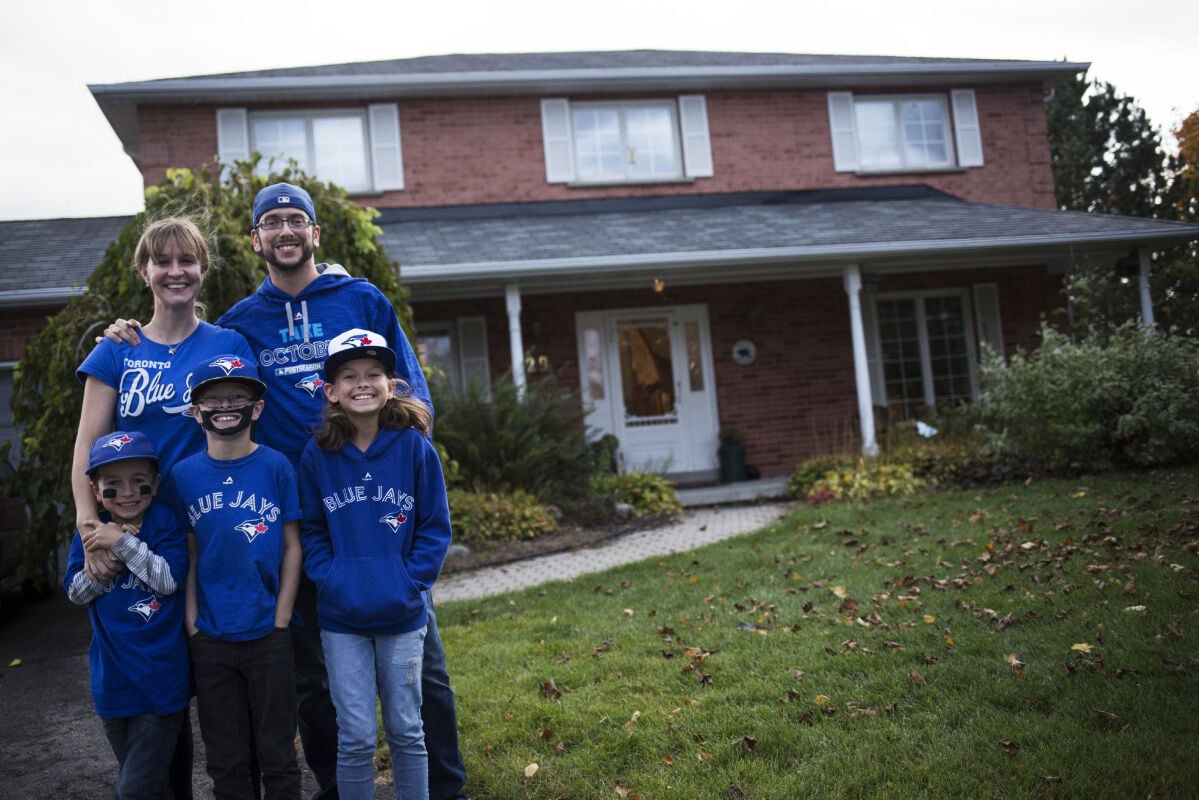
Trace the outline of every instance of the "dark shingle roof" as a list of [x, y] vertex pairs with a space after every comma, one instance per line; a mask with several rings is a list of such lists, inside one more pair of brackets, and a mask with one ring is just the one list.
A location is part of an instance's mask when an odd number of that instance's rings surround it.
[[[777, 277], [835, 273], [849, 260], [868, 268], [929, 268], [987, 263], [1037, 263], [1087, 252], [1111, 252], [1199, 239], [1199, 225], [1157, 220], [968, 202], [922, 186], [849, 190], [728, 194], [414, 209], [386, 209], [378, 220], [386, 252], [401, 265], [401, 278], [422, 297], [501, 292], [505, 281], [520, 280], [523, 288], [577, 286], [648, 269], [676, 270], [690, 279], [718, 283], [770, 272]], [[8, 267], [0, 271], [0, 302], [12, 302], [24, 292], [82, 285], [129, 217], [0, 222], [0, 257]]]
[[109, 244], [116, 239], [132, 218], [127, 216], [68, 219], [0, 221], [0, 297], [15, 292], [36, 292], [82, 288], [93, 270], [99, 265]]
[[535, 204], [461, 209], [387, 210], [379, 218], [386, 250], [410, 272], [467, 264], [487, 264], [590, 259], [598, 265], [631, 257], [657, 258], [726, 252], [767, 257], [773, 251], [821, 257], [885, 258], [938, 249], [971, 250], [1006, 247], [1147, 242], [1199, 238], [1199, 226], [1165, 221], [967, 202], [922, 186], [882, 189], [700, 196], [570, 204]]
[[651, 70], [681, 68], [803, 67], [834, 68], [873, 66], [952, 64], [968, 65], [1029, 63], [1015, 60], [857, 55], [687, 51], [651, 50], [525, 53], [452, 54], [398, 59], [224, 73], [200, 76], [195, 78], [262, 78], [388, 75], [424, 75], [490, 72], [633, 69]]

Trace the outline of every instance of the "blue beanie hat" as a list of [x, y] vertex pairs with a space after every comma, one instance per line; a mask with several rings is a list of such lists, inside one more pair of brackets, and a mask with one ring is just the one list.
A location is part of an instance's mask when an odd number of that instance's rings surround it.
[[316, 217], [312, 200], [308, 192], [300, 187], [285, 183], [278, 183], [267, 187], [258, 192], [253, 205], [252, 227], [257, 226], [262, 215], [276, 208], [285, 207], [305, 212], [311, 221], [316, 222]]
[[157, 469], [158, 458], [153, 446], [146, 434], [136, 431], [129, 432], [116, 431], [110, 434], [105, 434], [97, 439], [90, 450], [88, 466], [86, 473], [89, 478], [93, 476], [94, 472], [103, 465], [119, 461], [139, 458], [151, 460]]

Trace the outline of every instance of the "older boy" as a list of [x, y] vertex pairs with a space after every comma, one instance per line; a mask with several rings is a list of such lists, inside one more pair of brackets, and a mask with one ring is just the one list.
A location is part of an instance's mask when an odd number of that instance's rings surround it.
[[[177, 590], [188, 569], [186, 537], [175, 516], [164, 506], [151, 504], [159, 483], [157, 453], [147, 437], [141, 433], [119, 431], [99, 437], [91, 448], [86, 474], [101, 510], [101, 526], [73, 537], [64, 583], [71, 602], [88, 606], [94, 632], [89, 654], [91, 686], [95, 707], [118, 762], [116, 798], [160, 797], [165, 790], [172, 751], [189, 705], [189, 659], [183, 627], [184, 600]], [[124, 567], [111, 581], [86, 566], [85, 551], [110, 550]]]
[[294, 470], [283, 454], [253, 441], [250, 428], [263, 412], [265, 386], [259, 378], [257, 364], [233, 354], [214, 357], [194, 370], [190, 413], [205, 431], [207, 450], [178, 462], [168, 480], [171, 501], [190, 526], [188, 537], [191, 565], [187, 583], [187, 628], [195, 678], [198, 715], [216, 798], [255, 798], [251, 759], [256, 756], [266, 800], [300, 798], [301, 781], [295, 749], [296, 701], [290, 626], [301, 564], [298, 522], [301, 516]]

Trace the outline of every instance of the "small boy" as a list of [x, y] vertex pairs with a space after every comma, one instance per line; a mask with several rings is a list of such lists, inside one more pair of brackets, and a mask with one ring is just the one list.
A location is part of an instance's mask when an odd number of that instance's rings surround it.
[[253, 361], [233, 354], [205, 360], [193, 371], [190, 413], [205, 431], [207, 450], [179, 461], [168, 478], [167, 492], [179, 515], [187, 523], [190, 566], [186, 588], [186, 625], [195, 679], [198, 717], [216, 798], [255, 798], [251, 761], [256, 756], [266, 800], [300, 798], [301, 782], [294, 743], [297, 710], [290, 624], [301, 567], [298, 491], [293, 467], [279, 452], [252, 441], [252, 426], [262, 413], [266, 388]]
[[[63, 582], [71, 602], [88, 606], [94, 633], [89, 650], [90, 680], [95, 707], [118, 763], [116, 798], [161, 797], [166, 790], [169, 764], [189, 705], [189, 660], [183, 625], [185, 601], [177, 590], [189, 567], [185, 532], [169, 508], [152, 502], [159, 483], [157, 453], [144, 433], [118, 431], [98, 438], [90, 450], [87, 475], [99, 506], [101, 526], [86, 534], [75, 533]], [[111, 581], [103, 579], [85, 564], [85, 551], [109, 550], [125, 566]]]

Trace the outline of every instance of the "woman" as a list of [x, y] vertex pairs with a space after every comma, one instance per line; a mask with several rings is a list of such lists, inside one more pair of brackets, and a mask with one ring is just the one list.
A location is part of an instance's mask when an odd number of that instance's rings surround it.
[[[154, 311], [151, 320], [141, 328], [141, 343], [132, 346], [103, 339], [76, 371], [85, 388], [72, 465], [72, 488], [76, 509], [76, 527], [82, 536], [100, 526], [97, 502], [86, 473], [91, 444], [104, 434], [117, 430], [144, 432], [157, 449], [160, 472], [165, 475], [177, 461], [204, 448], [204, 430], [189, 417], [191, 372], [215, 354], [235, 353], [257, 362], [241, 334], [203, 322], [198, 297], [212, 259], [205, 238], [195, 223], [184, 217], [168, 217], [147, 225], [135, 249], [134, 267], [154, 295]], [[171, 767], [170, 782], [175, 799], [192, 797], [192, 734], [190, 724], [185, 721]], [[86, 568], [92, 576], [109, 581], [123, 568], [110, 551], [88, 551]]]

